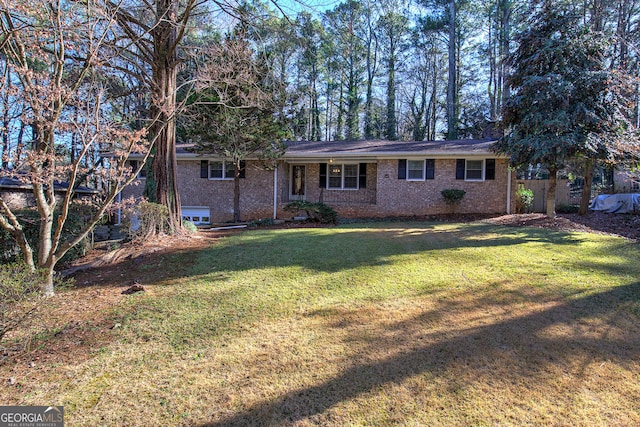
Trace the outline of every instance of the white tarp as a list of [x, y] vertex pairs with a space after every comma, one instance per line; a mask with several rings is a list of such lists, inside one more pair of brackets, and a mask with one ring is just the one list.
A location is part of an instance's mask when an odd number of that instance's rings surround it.
[[615, 213], [623, 213], [636, 212], [640, 211], [640, 194], [636, 193], [631, 194], [620, 194], [602, 195], [595, 197], [591, 204], [590, 209], [593, 210]]

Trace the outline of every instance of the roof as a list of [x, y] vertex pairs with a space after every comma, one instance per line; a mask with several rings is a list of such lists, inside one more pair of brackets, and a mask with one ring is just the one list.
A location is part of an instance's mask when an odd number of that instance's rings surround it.
[[[25, 190], [31, 190], [32, 188], [31, 184], [19, 180], [14, 178], [6, 177], [0, 177], [0, 189]], [[97, 194], [100, 192], [98, 190], [83, 186], [77, 186], [74, 190], [75, 193], [84, 194]], [[69, 187], [69, 183], [67, 182], [54, 181], [54, 191], [59, 192], [66, 192]]]
[[347, 158], [355, 157], [360, 158], [393, 158], [419, 156], [446, 157], [477, 155], [495, 155], [491, 150], [491, 145], [497, 140], [493, 139], [469, 140], [431, 141], [407, 141], [365, 140], [330, 142], [301, 142], [289, 143], [284, 158], [290, 159], [338, 157]]
[[[415, 157], [431, 157], [448, 158], [478, 156], [497, 156], [491, 149], [491, 145], [497, 141], [496, 139], [463, 139], [465, 140], [433, 141], [399, 141], [377, 140], [362, 140], [340, 141], [286, 142], [287, 147], [282, 159], [286, 161], [325, 161], [329, 158], [336, 159], [369, 160]], [[193, 144], [177, 146], [177, 158], [201, 158], [209, 156], [191, 151]]]

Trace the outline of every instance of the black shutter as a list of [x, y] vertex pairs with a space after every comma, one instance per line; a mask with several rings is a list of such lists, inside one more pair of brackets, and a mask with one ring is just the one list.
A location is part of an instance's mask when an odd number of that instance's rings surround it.
[[240, 160], [240, 167], [239, 178], [243, 179], [246, 178], [246, 161], [244, 160]]
[[398, 179], [406, 179], [407, 169], [407, 160], [405, 159], [399, 159], [398, 162]]
[[327, 174], [327, 164], [325, 163], [320, 163], [319, 182], [319, 188], [326, 188]]
[[433, 180], [435, 177], [435, 159], [426, 159], [426, 179], [429, 180]]
[[132, 172], [135, 172], [137, 170], [138, 166], [138, 161], [136, 160], [130, 160], [130, 163]]
[[208, 172], [209, 166], [209, 162], [206, 160], [202, 160], [200, 163], [200, 178], [208, 178], [208, 176], [209, 170]]
[[367, 168], [367, 164], [365, 163], [360, 163], [359, 166], [359, 188], [366, 188]]
[[464, 180], [465, 176], [465, 159], [457, 159], [456, 162], [456, 179], [459, 180]]
[[488, 180], [495, 180], [495, 159], [487, 159], [485, 163], [486, 167], [485, 172], [485, 179]]

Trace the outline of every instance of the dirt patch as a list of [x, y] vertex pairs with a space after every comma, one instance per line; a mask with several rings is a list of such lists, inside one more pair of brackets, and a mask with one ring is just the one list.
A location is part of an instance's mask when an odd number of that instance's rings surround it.
[[590, 212], [589, 214], [582, 216], [575, 214], [561, 214], [554, 218], [550, 218], [543, 214], [506, 215], [487, 219], [484, 221], [492, 224], [510, 226], [514, 227], [523, 226], [545, 228], [562, 231], [571, 231], [588, 232], [619, 236], [634, 240], [640, 239], [640, 215], [636, 214], [616, 214], [600, 212]]

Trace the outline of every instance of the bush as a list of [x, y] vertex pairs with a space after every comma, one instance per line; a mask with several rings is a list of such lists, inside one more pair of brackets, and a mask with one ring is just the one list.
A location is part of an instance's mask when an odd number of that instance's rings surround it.
[[267, 226], [274, 225], [274, 220], [271, 218], [266, 218], [262, 219], [259, 219], [251, 221], [248, 225], [248, 226], [252, 227]]
[[337, 212], [329, 206], [323, 203], [317, 202], [317, 203], [305, 201], [294, 201], [285, 206], [285, 211], [296, 213], [303, 210], [306, 214], [307, 218], [313, 221], [317, 221], [323, 223], [337, 223]]
[[[0, 264], [0, 355], [0, 365], [9, 354], [7, 347], [4, 343], [4, 339], [8, 333], [20, 329], [25, 330], [40, 324], [42, 322], [36, 322], [41, 316], [43, 304], [46, 300], [41, 291], [41, 284], [45, 281], [46, 271], [31, 271], [24, 263], [11, 263], [9, 264]], [[18, 336], [23, 338], [12, 337], [12, 351], [21, 351], [25, 349], [30, 341], [31, 333], [21, 333]], [[70, 287], [73, 283], [72, 279], [64, 279], [57, 275], [54, 279], [55, 286], [58, 290]]]
[[126, 210], [125, 215], [124, 224], [128, 231], [129, 236], [132, 240], [150, 237], [154, 235], [169, 233], [170, 232], [168, 208], [163, 205], [144, 201]]
[[534, 198], [534, 194], [532, 190], [525, 188], [523, 184], [519, 184], [516, 193], [516, 213], [518, 214], [529, 213], [533, 204]]
[[459, 189], [446, 189], [441, 191], [441, 194], [445, 200], [448, 205], [455, 205], [459, 203], [462, 199], [466, 193], [466, 191]]
[[187, 220], [184, 220], [183, 223], [183, 227], [188, 231], [191, 233], [195, 233], [198, 231], [198, 227], [192, 222]]

